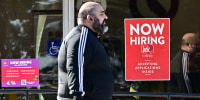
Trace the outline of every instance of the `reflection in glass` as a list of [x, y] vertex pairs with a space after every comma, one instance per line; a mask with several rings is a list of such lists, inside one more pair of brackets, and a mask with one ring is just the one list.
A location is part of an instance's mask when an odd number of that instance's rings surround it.
[[33, 0], [34, 1], [33, 4], [32, 8], [33, 7], [32, 9], [35, 10], [62, 10], [62, 0]]
[[62, 16], [54, 15], [38, 15], [40, 16], [36, 16], [35, 20], [37, 20], [37, 30], [36, 49], [36, 58], [39, 58], [40, 62], [39, 67], [40, 65], [40, 87], [42, 88], [53, 89], [57, 89], [57, 56], [53, 55], [48, 51], [52, 48], [52, 42], [53, 44], [54, 49], [58, 50], [59, 48], [59, 44], [55, 44], [59, 42], [61, 45], [62, 35]]

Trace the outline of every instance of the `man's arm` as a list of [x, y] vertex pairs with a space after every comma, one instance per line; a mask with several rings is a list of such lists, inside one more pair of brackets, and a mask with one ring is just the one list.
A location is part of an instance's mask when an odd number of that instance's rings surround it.
[[75, 39], [70, 39], [70, 40], [67, 45], [67, 61], [66, 66], [68, 78], [68, 80], [69, 94], [74, 95], [79, 95], [81, 94], [79, 90], [79, 75], [78, 60], [78, 49], [79, 41], [78, 37]]

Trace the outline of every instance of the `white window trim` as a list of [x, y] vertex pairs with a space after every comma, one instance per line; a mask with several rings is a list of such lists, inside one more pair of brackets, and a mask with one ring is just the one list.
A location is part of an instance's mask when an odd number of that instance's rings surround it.
[[75, 19], [74, 20], [75, 16], [74, 18], [75, 15], [74, 12], [75, 9], [74, 4], [75, 3], [74, 0], [63, 0], [63, 39], [65, 37], [70, 30], [74, 27], [74, 23]]

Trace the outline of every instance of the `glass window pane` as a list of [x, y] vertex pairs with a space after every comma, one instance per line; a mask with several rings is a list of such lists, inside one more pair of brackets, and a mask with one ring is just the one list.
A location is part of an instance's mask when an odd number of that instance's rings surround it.
[[62, 0], [33, 0], [33, 4], [32, 9], [35, 10], [62, 10]]
[[[2, 40], [0, 43], [2, 47], [0, 49], [0, 59], [14, 59], [39, 58], [40, 60], [40, 87], [34, 89], [57, 89], [57, 52], [62, 39], [62, 27], [63, 22], [62, 13], [62, 0], [0, 0], [0, 25], [1, 29], [0, 40]], [[106, 13], [109, 19], [108, 19], [107, 23], [109, 26], [109, 32], [102, 36], [101, 40], [110, 58], [111, 63], [113, 72], [115, 79], [115, 91], [134, 92], [163, 92], [168, 93], [170, 89], [174, 90], [173, 92], [177, 93], [181, 92], [188, 93], [187, 91], [179, 91], [184, 90], [187, 88], [180, 86], [180, 90], [178, 90], [178, 87], [173, 87], [169, 86], [168, 81], [125, 81], [125, 59], [124, 55], [125, 53], [124, 26], [124, 18], [170, 18], [170, 59], [171, 61], [180, 49], [182, 42], [182, 37], [185, 33], [190, 32], [194, 32], [199, 34], [200, 30], [200, 20], [199, 5], [200, 1], [196, 0], [154, 0], [150, 2], [149, 0], [107, 0], [107, 4], [102, 6], [106, 7]], [[191, 86], [196, 91], [192, 93], [199, 93], [200, 89], [199, 84], [200, 83], [199, 72], [200, 61], [199, 50], [194, 56], [192, 62], [190, 62], [191, 66], [190, 71]], [[185, 84], [185, 79], [181, 76], [181, 80], [177, 80], [178, 84], [182, 83]], [[17, 98], [24, 99], [24, 95], [17, 95]], [[119, 97], [118, 100], [128, 99], [129, 97], [125, 98]], [[87, 0], [75, 0], [75, 2], [80, 1], [89, 1]], [[79, 9], [75, 8], [75, 9], [76, 15]], [[176, 77], [171, 76], [171, 79]], [[95, 0], [99, 2], [102, 0]], [[35, 97], [31, 95], [30, 98]], [[3, 98], [7, 98], [4, 95]], [[154, 97], [148, 98], [153, 99]], [[181, 74], [178, 75], [182, 75], [182, 71]], [[147, 97], [140, 97], [143, 98]]]
[[[121, 1], [111, 0], [107, 0], [107, 6], [106, 13], [109, 18], [107, 23], [109, 27], [109, 31], [103, 36], [102, 40], [105, 47], [110, 57], [111, 62], [115, 79], [115, 91], [148, 92], [170, 92], [169, 89], [170, 88], [175, 92], [179, 93], [184, 91], [177, 90], [178, 87], [169, 87], [168, 81], [125, 81], [125, 60], [124, 56], [125, 52], [124, 41], [124, 19], [127, 18], [170, 18], [170, 59], [171, 61], [176, 54], [180, 49], [182, 37], [184, 33], [191, 32], [200, 33], [200, 20], [196, 17], [199, 17], [200, 15], [196, 9], [198, 9], [198, 1], [185, 0], [181, 1], [175, 0], [157, 0], [153, 2], [146, 0], [125, 0]], [[197, 85], [200, 82], [197, 74], [199, 73], [199, 59], [199, 52], [197, 52], [194, 57], [192, 62], [189, 62], [195, 66], [191, 69], [196, 69], [197, 73], [191, 73], [189, 76], [191, 80], [192, 88], [199, 90], [199, 86]], [[178, 83], [186, 84], [184, 80], [178, 80]], [[180, 85], [178, 86], [185, 89], [185, 88]], [[160, 58], [162, 60], [162, 54]], [[171, 79], [173, 78], [175, 77], [171, 77]], [[178, 74], [181, 75], [181, 73]]]
[[36, 29], [37, 34], [36, 45], [36, 58], [38, 57], [40, 62], [39, 67], [40, 65], [40, 88], [55, 89], [57, 89], [57, 72], [58, 74], [57, 67], [57, 58], [59, 50], [62, 40], [62, 16], [54, 15], [39, 15], [35, 17], [37, 30]]

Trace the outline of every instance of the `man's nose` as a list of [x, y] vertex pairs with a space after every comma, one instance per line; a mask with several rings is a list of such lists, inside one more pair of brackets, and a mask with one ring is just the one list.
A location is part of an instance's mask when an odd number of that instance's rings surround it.
[[107, 15], [105, 13], [105, 19], [108, 19]]

